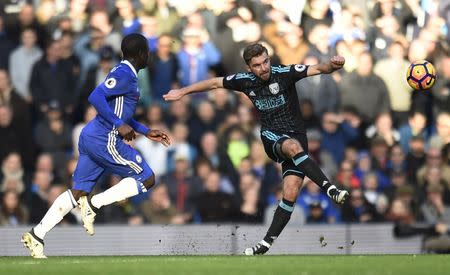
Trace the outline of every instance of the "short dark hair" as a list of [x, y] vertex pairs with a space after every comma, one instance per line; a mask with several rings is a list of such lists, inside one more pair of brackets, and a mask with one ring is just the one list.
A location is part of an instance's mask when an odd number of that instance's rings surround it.
[[243, 58], [246, 64], [249, 65], [250, 62], [253, 57], [256, 57], [261, 55], [264, 53], [268, 54], [268, 51], [266, 47], [259, 43], [253, 43], [255, 44], [251, 44], [245, 47], [243, 54]]
[[133, 33], [124, 37], [121, 44], [121, 48], [123, 55], [123, 59], [130, 58], [134, 58], [138, 57], [141, 52], [147, 49], [148, 45], [147, 39], [142, 35], [137, 33]]

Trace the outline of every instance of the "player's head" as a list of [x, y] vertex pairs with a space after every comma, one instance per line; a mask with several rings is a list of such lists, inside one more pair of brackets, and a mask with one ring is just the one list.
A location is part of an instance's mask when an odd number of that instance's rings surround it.
[[133, 65], [137, 66], [137, 69], [141, 69], [146, 67], [149, 55], [149, 48], [147, 40], [142, 34], [133, 33], [124, 37], [121, 44], [121, 48], [124, 60], [128, 60], [133, 63]]
[[254, 43], [256, 44], [251, 44], [247, 46], [244, 50], [243, 55], [244, 60], [248, 66], [248, 70], [255, 74], [258, 77], [265, 81], [269, 79], [271, 74], [270, 59], [267, 48], [265, 48], [261, 43]]

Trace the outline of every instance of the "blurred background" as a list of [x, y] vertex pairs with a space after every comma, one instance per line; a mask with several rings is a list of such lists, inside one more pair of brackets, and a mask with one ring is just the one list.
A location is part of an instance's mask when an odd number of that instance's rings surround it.
[[[145, 224], [204, 224], [235, 223], [265, 226], [269, 224], [281, 194], [280, 166], [267, 158], [260, 140], [258, 117], [249, 100], [241, 94], [224, 89], [207, 94], [199, 94], [168, 104], [161, 98], [167, 91], [215, 76], [222, 76], [246, 69], [241, 54], [247, 44], [259, 41], [267, 47], [273, 64], [316, 64], [338, 54], [347, 58], [344, 69], [332, 74], [309, 77], [296, 84], [301, 110], [307, 126], [310, 154], [334, 182], [351, 192], [351, 201], [339, 208], [312, 183], [307, 181], [297, 201], [291, 225], [365, 223], [392, 223], [398, 225], [397, 236], [428, 232], [448, 232], [445, 223], [450, 224], [450, 0], [207, 0], [203, 1], [159, 0], [33, 0], [0, 0], [0, 226], [16, 226], [38, 223], [57, 196], [71, 186], [71, 176], [77, 163], [77, 141], [82, 127], [97, 114], [86, 98], [120, 59], [120, 41], [124, 35], [137, 32], [147, 37], [151, 53], [147, 69], [139, 71], [140, 105], [135, 117], [150, 127], [169, 131], [174, 143], [168, 148], [139, 136], [133, 143], [156, 173], [158, 185], [147, 193], [101, 209], [97, 223], [138, 225]], [[406, 70], [410, 62], [424, 58], [435, 65], [438, 75], [436, 85], [430, 91], [414, 91], [406, 84]], [[120, 181], [116, 175], [104, 175], [96, 186], [95, 194]], [[79, 212], [75, 209], [63, 220], [63, 224], [80, 224]], [[426, 227], [415, 228], [418, 222]]]

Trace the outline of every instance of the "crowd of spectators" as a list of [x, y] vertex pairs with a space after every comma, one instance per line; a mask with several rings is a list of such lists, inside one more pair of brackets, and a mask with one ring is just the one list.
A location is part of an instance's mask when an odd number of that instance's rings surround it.
[[[353, 222], [360, 223], [394, 221], [450, 222], [450, 0], [423, 0], [163, 0], [17, 0], [0, 2], [0, 225], [37, 224], [57, 196], [72, 185], [71, 176], [76, 166], [78, 137], [83, 126], [97, 114], [87, 100], [90, 92], [104, 80], [109, 71], [120, 59], [120, 41], [124, 35], [138, 31], [147, 38], [151, 52], [148, 68], [139, 72], [140, 105], [135, 117], [150, 127], [169, 131], [174, 143], [168, 149], [141, 136], [132, 142], [156, 173], [158, 184], [149, 192], [101, 209], [98, 223], [149, 223], [175, 224], [219, 222], [269, 223], [281, 193], [280, 166], [268, 159], [260, 142], [258, 117], [251, 104], [242, 94], [220, 88], [212, 93], [197, 94], [169, 104], [161, 96], [171, 89], [215, 76], [222, 76], [247, 69], [240, 55], [248, 43], [261, 42], [269, 49], [272, 64], [316, 64], [338, 54], [346, 58], [344, 69], [330, 75], [319, 75], [299, 81], [296, 85], [301, 111], [307, 127], [309, 153], [335, 183], [351, 191], [350, 201], [341, 207], [336, 206], [317, 186], [306, 179], [292, 218], [292, 224]], [[412, 91], [405, 81], [405, 73], [410, 61], [426, 59], [437, 67], [438, 80], [431, 91]], [[98, 192], [117, 183], [121, 179], [114, 175], [103, 175], [93, 192]], [[76, 209], [64, 218], [64, 223], [80, 223], [80, 216]]]

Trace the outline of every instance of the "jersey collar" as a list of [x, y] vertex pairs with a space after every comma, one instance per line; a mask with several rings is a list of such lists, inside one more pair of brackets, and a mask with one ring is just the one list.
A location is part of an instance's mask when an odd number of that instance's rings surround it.
[[137, 73], [133, 65], [127, 60], [122, 60], [121, 63], [123, 63], [129, 66], [137, 78]]

